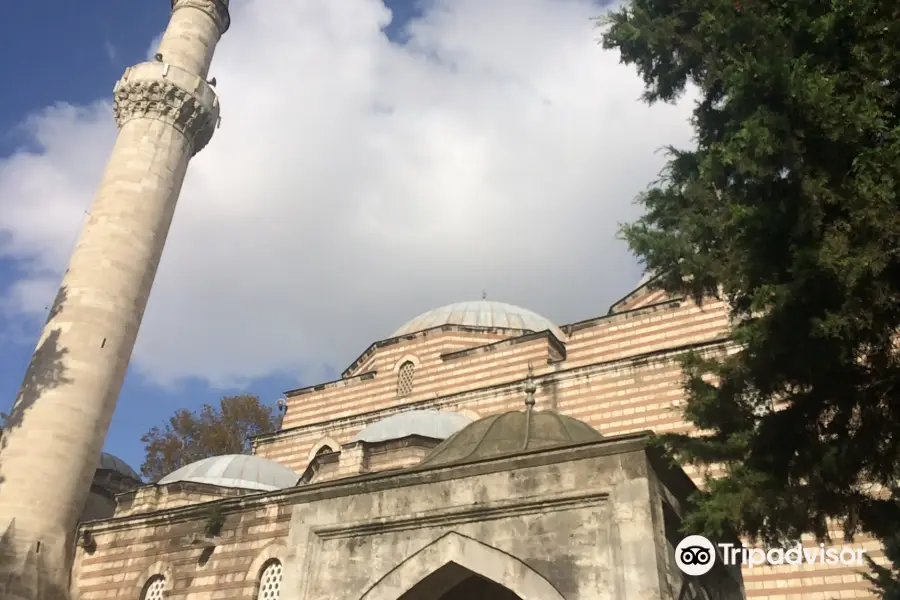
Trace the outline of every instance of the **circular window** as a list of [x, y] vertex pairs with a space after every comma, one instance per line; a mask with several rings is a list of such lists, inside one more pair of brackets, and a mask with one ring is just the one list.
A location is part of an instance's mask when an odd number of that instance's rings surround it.
[[283, 569], [282, 564], [276, 560], [268, 563], [261, 572], [257, 600], [279, 600]]
[[142, 596], [142, 600], [163, 600], [163, 595], [165, 583], [165, 578], [162, 576], [155, 576], [148, 581], [148, 582], [145, 586]]

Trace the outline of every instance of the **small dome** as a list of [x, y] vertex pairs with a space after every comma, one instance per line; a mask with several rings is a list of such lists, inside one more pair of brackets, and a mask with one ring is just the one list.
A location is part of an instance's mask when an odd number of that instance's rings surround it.
[[584, 422], [550, 411], [526, 411], [508, 412], [483, 418], [473, 423], [452, 436], [433, 449], [421, 464], [431, 466], [470, 462], [528, 451], [570, 446], [603, 440], [601, 434]]
[[126, 462], [111, 454], [103, 452], [97, 470], [102, 470], [114, 472], [120, 475], [134, 480], [138, 482], [142, 481], [141, 476], [130, 467]]
[[416, 435], [443, 440], [471, 424], [472, 420], [458, 413], [432, 410], [414, 410], [395, 414], [375, 422], [367, 426], [354, 437], [352, 441], [362, 441], [371, 443], [404, 438], [411, 435]]
[[223, 455], [202, 459], [180, 468], [159, 480], [158, 484], [163, 485], [176, 482], [190, 482], [214, 485], [223, 487], [270, 491], [292, 487], [298, 482], [299, 476], [292, 470], [277, 462], [253, 455]]
[[445, 325], [458, 325], [462, 326], [515, 329], [536, 332], [550, 330], [559, 340], [564, 340], [565, 336], [557, 326], [547, 319], [529, 310], [505, 303], [483, 300], [452, 304], [426, 312], [409, 321], [393, 333], [392, 338]]

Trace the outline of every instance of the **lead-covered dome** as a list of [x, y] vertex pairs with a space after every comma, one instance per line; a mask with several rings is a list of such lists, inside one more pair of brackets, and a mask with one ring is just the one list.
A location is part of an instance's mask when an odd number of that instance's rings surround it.
[[98, 471], [109, 471], [138, 482], [142, 481], [141, 476], [125, 462], [119, 458], [109, 453], [102, 452], [100, 462], [97, 468]]
[[372, 443], [404, 438], [413, 435], [417, 435], [440, 440], [444, 440], [472, 423], [472, 420], [458, 413], [433, 410], [413, 410], [395, 414], [375, 422], [367, 426], [351, 440]]
[[529, 409], [524, 411], [513, 411], [486, 417], [472, 423], [437, 446], [420, 464], [431, 466], [464, 463], [541, 449], [558, 448], [603, 440], [600, 433], [582, 421], [550, 411], [536, 411]]
[[300, 476], [286, 466], [271, 460], [251, 455], [223, 455], [202, 459], [180, 468], [159, 480], [158, 484], [162, 485], [178, 482], [189, 482], [213, 485], [224, 487], [268, 491], [272, 491], [292, 487], [298, 482]]
[[444, 325], [457, 325], [473, 327], [482, 327], [516, 329], [535, 332], [549, 330], [560, 340], [564, 340], [565, 336], [559, 328], [549, 320], [529, 310], [509, 304], [484, 300], [450, 304], [424, 313], [409, 321], [394, 332], [393, 337], [409, 334]]

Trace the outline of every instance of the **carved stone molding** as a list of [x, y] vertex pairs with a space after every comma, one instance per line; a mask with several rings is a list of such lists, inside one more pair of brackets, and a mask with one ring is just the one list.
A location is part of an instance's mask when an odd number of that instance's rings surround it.
[[220, 36], [224, 34], [228, 29], [230, 25], [230, 16], [228, 8], [228, 0], [172, 0], [172, 12], [182, 8], [190, 7], [202, 11], [211, 17], [218, 27]]
[[609, 502], [609, 493], [604, 490], [585, 490], [574, 493], [554, 494], [534, 496], [528, 498], [499, 501], [485, 505], [457, 506], [426, 514], [421, 513], [414, 516], [391, 517], [355, 522], [345, 522], [335, 525], [314, 527], [312, 531], [316, 536], [324, 540], [338, 539], [371, 535], [381, 535], [385, 533], [430, 527], [451, 527], [466, 523], [479, 522], [528, 515], [578, 509], [588, 506], [594, 506]]
[[149, 62], [130, 67], [114, 89], [114, 115], [119, 128], [134, 119], [145, 118], [165, 121], [184, 134], [191, 143], [194, 155], [203, 149], [210, 140], [217, 125], [219, 113], [218, 99], [208, 84], [200, 78], [175, 67], [160, 62]]

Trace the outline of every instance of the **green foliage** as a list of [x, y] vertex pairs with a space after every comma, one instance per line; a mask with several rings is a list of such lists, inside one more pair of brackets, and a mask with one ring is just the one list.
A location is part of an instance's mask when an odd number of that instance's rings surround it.
[[213, 505], [207, 512], [206, 519], [204, 525], [204, 534], [210, 538], [218, 536], [225, 522], [225, 515], [219, 506]]
[[670, 150], [669, 162], [659, 181], [639, 198], [646, 216], [622, 229], [624, 238], [650, 271], [660, 273], [657, 286], [698, 299], [718, 297], [729, 305], [739, 352], [728, 356], [691, 355], [684, 359], [688, 419], [707, 433], [703, 437], [663, 436], [678, 459], [696, 464], [723, 463], [728, 475], [708, 481], [708, 492], [698, 495], [687, 527], [714, 536], [730, 528], [772, 544], [796, 538], [805, 531], [827, 539], [826, 519], [840, 518], [848, 534], [866, 531], [887, 541], [900, 527], [900, 506], [890, 498], [873, 494], [871, 484], [892, 488], [900, 473], [900, 360], [897, 343], [900, 312], [900, 48], [900, 5], [894, 0], [634, 0], [605, 19], [603, 46], [620, 51], [623, 62], [635, 66], [646, 83], [645, 101], [674, 101], [686, 94], [697, 97], [693, 115], [696, 147]]
[[[879, 565], [866, 555], [866, 560], [872, 573], [864, 575], [869, 582], [873, 584], [873, 588], [883, 600], [900, 600], [900, 530], [898, 530], [882, 541], [884, 548], [884, 555], [888, 562], [888, 565]], [[894, 496], [898, 498], [898, 490], [894, 489]]]
[[271, 407], [261, 404], [258, 397], [249, 395], [223, 397], [218, 408], [206, 403], [197, 413], [183, 409], [176, 411], [163, 428], [153, 427], [140, 439], [145, 444], [146, 458], [141, 467], [142, 474], [153, 482], [181, 467], [207, 457], [226, 454], [249, 454], [251, 449], [249, 437], [277, 430], [278, 420]]

